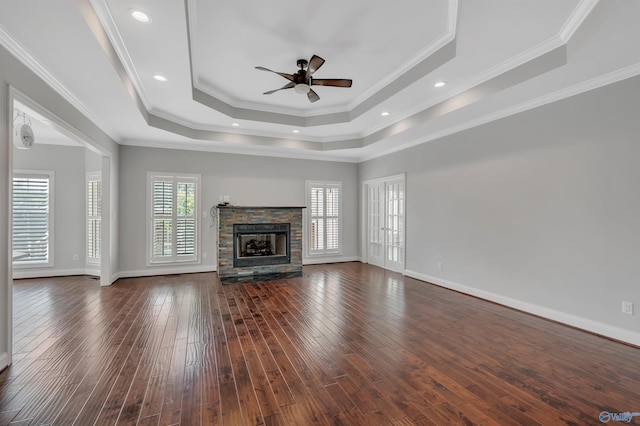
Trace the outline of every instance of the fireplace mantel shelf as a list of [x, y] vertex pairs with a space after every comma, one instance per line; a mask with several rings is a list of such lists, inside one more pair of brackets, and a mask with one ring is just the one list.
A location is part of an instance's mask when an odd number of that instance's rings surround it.
[[230, 205], [222, 206], [220, 205], [216, 208], [223, 209], [304, 209], [307, 207], [305, 206], [248, 206]]

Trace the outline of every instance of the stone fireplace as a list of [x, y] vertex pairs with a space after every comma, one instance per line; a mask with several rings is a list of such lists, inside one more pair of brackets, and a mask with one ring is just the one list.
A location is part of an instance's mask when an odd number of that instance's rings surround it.
[[218, 267], [217, 272], [220, 277], [237, 277], [251, 275], [302, 273], [302, 207], [260, 207], [218, 206]]

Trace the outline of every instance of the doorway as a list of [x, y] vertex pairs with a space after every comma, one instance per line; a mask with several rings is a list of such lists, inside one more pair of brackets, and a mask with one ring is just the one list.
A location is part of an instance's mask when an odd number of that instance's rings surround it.
[[[42, 276], [89, 274], [99, 276], [101, 285], [111, 284], [110, 263], [110, 240], [111, 154], [55, 115], [13, 88], [9, 87], [7, 122], [21, 130], [23, 125], [28, 125], [30, 134], [35, 134], [35, 143], [20, 146], [15, 130], [10, 132], [7, 150], [8, 163], [11, 175], [7, 182], [8, 200], [5, 213], [8, 217], [6, 249], [13, 254], [15, 246], [21, 246], [16, 261], [33, 260], [33, 265], [22, 264], [23, 268], [16, 268], [13, 255], [9, 261], [6, 273], [7, 297], [0, 302], [0, 370], [11, 364], [13, 349], [12, 295], [13, 289], [13, 277], [22, 278]], [[52, 200], [57, 197], [59, 210], [64, 212], [54, 220], [52, 213], [31, 218], [21, 209], [14, 210], [14, 193], [36, 178], [41, 180], [43, 172], [47, 173], [47, 189], [39, 192], [42, 203], [48, 212], [55, 211], [55, 204]], [[96, 225], [96, 215], [86, 213], [87, 184], [89, 176], [100, 176], [101, 187], [94, 199], [101, 208], [100, 225], [93, 226], [94, 235], [103, 235], [93, 246], [102, 255], [91, 265], [87, 265], [85, 251], [89, 244], [84, 240], [88, 224]], [[24, 232], [14, 231], [13, 221], [17, 221], [17, 228], [33, 219], [39, 219], [39, 223], [48, 226], [42, 233], [47, 236], [48, 249], [40, 253], [29, 253], [30, 247], [27, 243], [20, 245]], [[54, 229], [66, 224], [74, 230], [75, 239], [64, 229], [57, 233], [60, 244], [57, 248], [53, 237]], [[77, 185], [61, 185], [64, 175], [72, 169]], [[75, 150], [73, 159], [66, 156], [71, 150]], [[72, 210], [66, 208], [72, 204], [78, 207]], [[59, 255], [53, 263], [53, 252]], [[23, 199], [30, 194], [21, 194]], [[35, 191], [36, 187], [29, 187]]]
[[366, 262], [383, 268], [402, 273], [405, 266], [405, 220], [406, 202], [405, 175], [401, 174], [379, 179], [364, 181], [365, 207], [365, 246], [364, 250]]

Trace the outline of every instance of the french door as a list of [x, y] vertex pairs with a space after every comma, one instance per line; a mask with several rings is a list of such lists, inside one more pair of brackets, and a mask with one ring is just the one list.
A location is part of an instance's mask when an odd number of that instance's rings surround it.
[[366, 242], [367, 262], [374, 265], [398, 272], [403, 272], [405, 264], [405, 209], [406, 195], [404, 174], [386, 178], [368, 181], [364, 182], [366, 198]]

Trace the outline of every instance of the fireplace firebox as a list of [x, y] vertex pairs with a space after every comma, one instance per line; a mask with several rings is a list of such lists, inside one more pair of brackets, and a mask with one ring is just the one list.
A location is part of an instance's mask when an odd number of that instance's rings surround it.
[[289, 264], [291, 259], [290, 250], [290, 223], [276, 223], [250, 224], [233, 224], [233, 263], [234, 267], [247, 267], [267, 265], [274, 265]]

